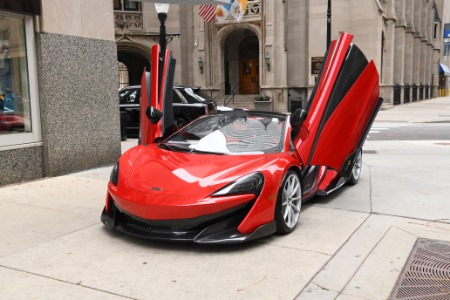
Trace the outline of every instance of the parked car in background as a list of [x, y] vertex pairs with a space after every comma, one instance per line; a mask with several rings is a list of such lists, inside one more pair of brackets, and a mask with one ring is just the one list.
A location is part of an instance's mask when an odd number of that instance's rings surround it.
[[0, 134], [8, 132], [15, 132], [20, 131], [18, 132], [24, 131], [25, 123], [27, 121], [25, 117], [21, 114], [16, 114], [12, 111], [4, 111], [0, 110]]
[[[199, 87], [174, 84], [173, 95], [173, 104], [175, 121], [178, 128], [180, 128], [201, 116], [211, 112], [215, 112], [217, 108], [215, 101], [203, 92]], [[139, 133], [140, 99], [141, 89], [140, 85], [136, 85], [123, 88], [119, 90], [120, 107], [121, 117], [121, 137], [137, 137]]]

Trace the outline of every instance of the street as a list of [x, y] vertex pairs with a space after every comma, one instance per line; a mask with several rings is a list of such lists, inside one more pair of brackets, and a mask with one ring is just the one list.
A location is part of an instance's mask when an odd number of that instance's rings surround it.
[[[7, 186], [0, 188], [0, 217], [2, 221], [0, 256], [0, 299], [276, 299], [385, 299], [389, 297], [418, 237], [450, 241], [450, 207], [447, 202], [450, 189], [450, 153], [449, 122], [432, 123], [443, 114], [450, 115], [450, 98], [433, 101], [442, 105], [432, 111], [421, 110], [419, 115], [410, 114], [416, 104], [427, 107], [427, 101], [407, 105], [380, 112], [364, 146], [362, 179], [355, 187], [348, 186], [327, 197], [316, 197], [303, 205], [299, 227], [292, 233], [284, 236], [276, 235], [243, 245], [233, 246], [212, 246], [144, 241], [107, 230], [99, 218], [104, 204], [106, 187], [111, 166], [68, 175]], [[136, 144], [136, 139], [121, 143], [124, 150]], [[415, 118], [424, 118], [424, 113], [428, 118], [417, 123]]]
[[371, 141], [392, 140], [416, 140], [414, 141], [423, 140], [450, 140], [450, 123], [409, 123], [387, 122], [376, 122], [372, 127], [367, 140]]

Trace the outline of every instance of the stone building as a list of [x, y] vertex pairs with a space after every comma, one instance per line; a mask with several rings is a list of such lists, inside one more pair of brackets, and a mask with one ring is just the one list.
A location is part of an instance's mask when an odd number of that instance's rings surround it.
[[[150, 69], [150, 46], [158, 41], [160, 24], [153, 3], [125, 0], [1, 0], [0, 5], [0, 185], [69, 173], [113, 163], [120, 154], [120, 126], [117, 90], [119, 86], [137, 84], [144, 68]], [[264, 94], [270, 97], [268, 110], [291, 111], [305, 104], [314, 85], [327, 46], [326, 35], [327, 0], [248, 0], [246, 14], [239, 22], [230, 17], [223, 21], [204, 22], [198, 15], [198, 5], [190, 5], [194, 0], [170, 0], [184, 5], [171, 4], [166, 25], [171, 40], [169, 44], [177, 61], [175, 82], [200, 85], [222, 104], [253, 108], [255, 96]], [[374, 60], [381, 74], [382, 95], [386, 105], [400, 104], [438, 96], [438, 84], [443, 83], [441, 91], [448, 89], [450, 74], [439, 70], [449, 66], [448, 55], [450, 47], [450, 37], [444, 38], [444, 25], [450, 23], [449, 0], [332, 0], [332, 39], [338, 38], [342, 31], [354, 34], [354, 40], [369, 58]]]
[[0, 107], [0, 185], [69, 173], [114, 163], [120, 154], [120, 131], [117, 95], [117, 51], [113, 26], [113, 6], [111, 0], [1, 0], [0, 5]]
[[[198, 15], [198, 6], [183, 6], [171, 5], [168, 15], [167, 31], [175, 35], [169, 46], [177, 59], [176, 81], [188, 84], [200, 85], [211, 93], [222, 104], [253, 108], [253, 101], [258, 94], [268, 95], [273, 101], [271, 108], [276, 111], [291, 111], [305, 104], [314, 85], [327, 45], [327, 0], [291, 0], [287, 1], [247, 0], [247, 14], [238, 22], [231, 15], [224, 21], [204, 22]], [[354, 42], [361, 48], [368, 58], [374, 61], [380, 73], [382, 94], [386, 105], [396, 105], [438, 96], [439, 65], [441, 61], [443, 18], [445, 2], [440, 0], [331, 0], [332, 27], [331, 37], [336, 40], [341, 32], [348, 32], [354, 35]], [[137, 84], [143, 60], [149, 68], [149, 47], [156, 42], [151, 38], [159, 32], [159, 23], [152, 3], [139, 4], [134, 11], [123, 6], [124, 1], [115, 0], [123, 7], [115, 6], [115, 26], [119, 61], [124, 63], [129, 74], [129, 84]]]

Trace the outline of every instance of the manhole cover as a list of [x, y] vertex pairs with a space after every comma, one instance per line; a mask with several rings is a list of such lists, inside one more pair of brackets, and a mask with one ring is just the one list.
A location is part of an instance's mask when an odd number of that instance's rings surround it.
[[445, 299], [450, 300], [450, 243], [445, 241], [433, 240], [419, 238], [416, 243], [392, 293], [391, 299]]

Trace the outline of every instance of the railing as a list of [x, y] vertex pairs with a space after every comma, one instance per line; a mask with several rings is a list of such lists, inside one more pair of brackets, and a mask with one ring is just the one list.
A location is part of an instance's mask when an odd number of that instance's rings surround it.
[[234, 100], [235, 96], [239, 90], [239, 83], [237, 83], [233, 88], [231, 91], [231, 93], [224, 98], [224, 106], [227, 106], [231, 101], [234, 106]]

